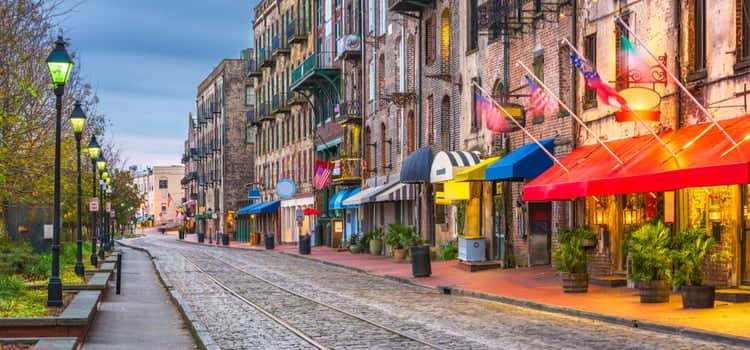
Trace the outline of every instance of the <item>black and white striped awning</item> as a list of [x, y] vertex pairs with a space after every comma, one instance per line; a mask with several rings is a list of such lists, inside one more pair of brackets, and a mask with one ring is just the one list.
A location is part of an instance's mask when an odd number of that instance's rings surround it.
[[376, 202], [392, 202], [414, 200], [413, 187], [414, 185], [410, 184], [400, 183], [396, 183], [389, 187], [388, 187], [376, 195], [373, 201]]
[[430, 174], [430, 181], [433, 183], [448, 181], [453, 179], [454, 175], [454, 168], [462, 168], [472, 166], [478, 164], [481, 160], [478, 152], [456, 151], [452, 151], [450, 152], [440, 152], [436, 154], [432, 163]]

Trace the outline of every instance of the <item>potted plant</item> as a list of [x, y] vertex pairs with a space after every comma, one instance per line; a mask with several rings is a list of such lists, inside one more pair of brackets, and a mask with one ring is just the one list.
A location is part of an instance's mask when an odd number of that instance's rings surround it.
[[383, 245], [383, 235], [382, 228], [376, 227], [369, 233], [370, 237], [369, 246], [369, 250], [371, 254], [376, 255], [380, 255]]
[[349, 245], [348, 247], [350, 252], [354, 254], [359, 253], [360, 253], [362, 248], [359, 244], [359, 235], [355, 233], [354, 233], [350, 236], [349, 241]]
[[393, 260], [397, 262], [401, 262], [405, 260], [406, 252], [402, 243], [402, 233], [406, 227], [400, 224], [389, 224], [388, 227], [387, 233], [385, 237], [385, 243], [390, 247], [393, 252]]
[[715, 244], [714, 238], [708, 235], [704, 228], [688, 228], [674, 239], [674, 248], [673, 257], [678, 266], [674, 274], [672, 282], [674, 286], [680, 287], [682, 296], [683, 308], [710, 308], [714, 307], [715, 287], [703, 285], [703, 275], [702, 266], [708, 259], [712, 261], [720, 260], [728, 256], [729, 252], [723, 251], [718, 253], [710, 254]]
[[671, 272], [670, 268], [672, 263], [670, 246], [670, 228], [659, 222], [645, 224], [633, 232], [629, 241], [628, 252], [632, 262], [631, 275], [632, 279], [638, 282], [641, 303], [660, 303], [669, 301]]
[[588, 258], [584, 243], [588, 239], [593, 239], [595, 233], [587, 227], [577, 227], [572, 230], [564, 230], [559, 233], [559, 248], [553, 250], [553, 255], [557, 262], [556, 269], [560, 272], [564, 293], [578, 293], [587, 292], [588, 284], [587, 264]]

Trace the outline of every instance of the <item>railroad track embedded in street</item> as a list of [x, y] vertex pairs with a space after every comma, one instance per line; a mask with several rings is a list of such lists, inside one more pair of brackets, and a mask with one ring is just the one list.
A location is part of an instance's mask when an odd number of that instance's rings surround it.
[[[444, 349], [442, 347], [378, 322], [342, 309], [327, 303], [313, 299], [252, 273], [203, 253], [199, 255], [179, 253], [194, 269], [203, 274], [221, 288], [242, 302], [248, 305], [288, 330], [312, 346], [319, 349], [350, 348], [371, 348], [376, 347], [413, 349], [417, 348], [434, 349]], [[238, 278], [235, 271], [241, 273], [245, 279]]]

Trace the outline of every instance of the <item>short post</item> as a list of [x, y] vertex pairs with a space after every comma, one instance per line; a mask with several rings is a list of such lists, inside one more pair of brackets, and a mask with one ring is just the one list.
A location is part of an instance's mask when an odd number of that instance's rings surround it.
[[117, 259], [116, 266], [117, 270], [116, 279], [116, 294], [120, 296], [121, 284], [121, 279], [122, 259], [122, 252], [121, 252], [117, 254]]

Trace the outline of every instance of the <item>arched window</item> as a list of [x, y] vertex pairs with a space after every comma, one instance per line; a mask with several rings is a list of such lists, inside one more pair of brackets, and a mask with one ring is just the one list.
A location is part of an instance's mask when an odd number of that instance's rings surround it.
[[450, 11], [447, 7], [443, 12], [441, 16], [441, 21], [440, 42], [441, 46], [440, 51], [441, 69], [441, 73], [446, 74], [450, 74], [450, 68], [451, 34], [451, 25], [450, 27], [451, 16]]
[[387, 159], [388, 157], [386, 145], [386, 127], [385, 123], [381, 123], [381, 130], [380, 137], [381, 135], [380, 146], [381, 164], [382, 174], [386, 174]]
[[451, 150], [452, 141], [450, 133], [451, 128], [450, 127], [451, 106], [450, 97], [446, 94], [442, 99], [441, 104], [440, 117], [440, 139], [442, 150], [446, 151]]
[[405, 50], [406, 54], [406, 62], [405, 66], [406, 72], [406, 85], [407, 91], [412, 92], [416, 91], [416, 69], [415, 69], [418, 63], [415, 60], [415, 54], [416, 48], [414, 35], [410, 34], [407, 39], [407, 46]]
[[407, 126], [406, 130], [407, 136], [406, 135], [407, 143], [407, 149], [409, 154], [415, 151], [415, 116], [413, 110], [409, 110], [407, 117]]

